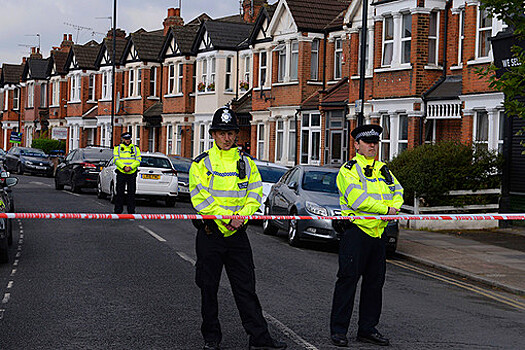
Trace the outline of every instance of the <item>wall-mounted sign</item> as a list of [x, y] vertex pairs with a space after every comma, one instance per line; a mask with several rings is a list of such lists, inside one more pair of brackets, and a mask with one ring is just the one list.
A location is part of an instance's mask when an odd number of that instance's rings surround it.
[[52, 127], [51, 138], [54, 139], [59, 140], [63, 140], [67, 139], [68, 133], [68, 128], [58, 127], [54, 127], [53, 129]]
[[10, 136], [10, 143], [13, 143], [20, 144], [22, 140], [23, 134], [22, 132], [11, 131]]

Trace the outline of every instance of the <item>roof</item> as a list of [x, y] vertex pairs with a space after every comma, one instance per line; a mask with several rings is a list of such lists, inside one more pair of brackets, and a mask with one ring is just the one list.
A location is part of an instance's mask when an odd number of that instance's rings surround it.
[[[253, 44], [257, 41], [257, 37], [264, 23], [266, 18], [270, 23], [275, 11], [278, 3], [275, 4], [263, 6], [256, 19], [251, 33], [249, 38], [249, 42]], [[272, 38], [267, 38], [270, 40]]]
[[457, 99], [462, 93], [462, 75], [450, 75], [440, 79], [424, 93], [423, 92], [423, 97], [427, 100]]
[[163, 111], [163, 106], [162, 102], [157, 102], [144, 111], [143, 116], [146, 117], [151, 117], [160, 116]]
[[20, 83], [25, 64], [18, 64], [20, 65], [12, 64], [6, 64], [4, 63], [2, 67], [2, 83], [5, 84], [16, 84]]
[[83, 45], [73, 45], [69, 55], [74, 54], [76, 61], [80, 69], [96, 70], [95, 63], [98, 54], [99, 49], [101, 45], [93, 41], [91, 41]]
[[164, 43], [164, 36], [162, 30], [160, 30], [149, 32], [132, 33], [131, 38], [128, 43], [124, 55], [128, 51], [132, 44], [134, 45], [139, 57], [141, 61], [158, 61], [161, 50]]
[[194, 19], [187, 23], [186, 26], [199, 26], [204, 22], [213, 19], [205, 13], [202, 13], [202, 14], [198, 16]]
[[319, 91], [316, 91], [306, 99], [305, 100], [301, 105], [300, 109], [303, 110], [318, 110], [319, 106]]
[[342, 25], [343, 21], [337, 19], [341, 14], [343, 12], [347, 10], [352, 0], [325, 0], [321, 1], [317, 0], [285, 0], [291, 12], [295, 22], [299, 30], [322, 31], [328, 28], [331, 23], [334, 25]]
[[56, 66], [56, 71], [58, 75], [65, 75], [68, 73], [65, 69], [65, 65], [67, 60], [68, 54], [68, 52], [63, 51], [53, 50], [52, 52], [51, 50], [50, 61], [50, 67], [52, 68], [53, 62]]
[[237, 15], [232, 15], [219, 18], [213, 20], [217, 21], [233, 23], [245, 23], [242, 16], [239, 14], [235, 14]]
[[50, 61], [50, 59], [29, 58], [26, 62], [23, 72], [22, 77], [23, 80], [42, 80], [47, 78], [48, 69]]
[[[127, 44], [128, 38], [119, 38], [117, 37], [115, 41], [115, 60], [116, 62], [120, 62], [120, 60], [123, 54]], [[112, 60], [113, 50], [113, 38], [108, 38], [106, 37], [103, 42], [102, 44], [106, 49], [108, 53], [110, 60]], [[101, 52], [102, 50], [102, 45], [101, 47]]]
[[248, 90], [243, 96], [236, 101], [232, 101], [232, 110], [238, 114], [249, 114], [252, 110], [252, 97], [253, 89]]
[[182, 53], [192, 53], [192, 46], [199, 29], [199, 27], [194, 25], [187, 25], [185, 26], [175, 26], [171, 28], [173, 34], [180, 49]]
[[215, 20], [211, 21], [208, 21], [203, 24], [199, 33], [199, 37], [194, 44], [198, 44], [204, 34], [204, 30], [206, 31], [210, 39], [214, 49], [236, 49], [243, 44], [247, 45], [247, 41], [253, 28], [253, 24], [237, 23], [226, 22], [219, 20]]
[[345, 78], [340, 81], [334, 86], [329, 89], [326, 94], [322, 99], [321, 106], [326, 107], [339, 107], [337, 108], [343, 107], [348, 103], [349, 95], [349, 87], [348, 78]]

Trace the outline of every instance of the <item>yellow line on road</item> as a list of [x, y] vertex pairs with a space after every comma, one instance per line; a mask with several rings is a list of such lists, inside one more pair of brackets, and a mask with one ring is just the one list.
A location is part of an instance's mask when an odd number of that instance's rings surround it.
[[484, 296], [497, 301], [508, 305], [516, 308], [520, 310], [525, 311], [525, 303], [515, 300], [505, 296], [461, 281], [455, 280], [451, 278], [428, 271], [422, 269], [408, 264], [403, 262], [388, 260], [388, 262], [394, 265], [405, 269], [410, 270], [429, 277], [448, 283]]

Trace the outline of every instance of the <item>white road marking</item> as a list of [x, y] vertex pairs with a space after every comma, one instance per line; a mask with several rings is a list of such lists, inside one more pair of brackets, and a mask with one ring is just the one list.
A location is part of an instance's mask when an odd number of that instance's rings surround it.
[[10, 293], [6, 293], [5, 292], [4, 297], [2, 301], [2, 304], [6, 304], [9, 301], [10, 297]]
[[7, 290], [8, 289], [12, 288], [14, 282], [13, 281], [9, 281], [7, 286]]
[[183, 260], [187, 261], [193, 265], [195, 266], [196, 262], [193, 258], [190, 257], [186, 254], [182, 252], [176, 252]]
[[266, 312], [263, 311], [263, 314], [267, 321], [272, 324], [283, 333], [293, 341], [297, 344], [305, 349], [310, 350], [317, 350], [319, 349], [302, 338], [292, 330], [274, 317]]
[[0, 320], [4, 319], [3, 318], [5, 309], [0, 309]]
[[16, 273], [17, 269], [13, 269], [10, 276], [14, 276]]
[[16, 258], [13, 264], [13, 266], [18, 266], [19, 260], [17, 259]]
[[41, 185], [49, 187], [51, 187], [51, 186], [50, 184], [46, 184], [41, 182], [31, 181], [30, 183], [32, 184]]
[[82, 196], [76, 193], [74, 193], [67, 191], [63, 190], [62, 192], [75, 196], [79, 197], [83, 197]]
[[21, 254], [20, 252], [17, 252], [15, 257], [18, 258], [22, 255]]
[[161, 242], [166, 242], [166, 240], [159, 235], [154, 232], [151, 230], [141, 225], [137, 226], [155, 238]]

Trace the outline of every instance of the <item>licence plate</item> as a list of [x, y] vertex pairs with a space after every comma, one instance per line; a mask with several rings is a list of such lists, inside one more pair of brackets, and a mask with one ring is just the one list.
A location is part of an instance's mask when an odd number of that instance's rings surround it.
[[158, 180], [160, 179], [160, 175], [146, 174], [141, 174], [141, 178], [143, 179], [147, 179]]
[[36, 166], [36, 169], [43, 170], [48, 168], [44, 166]]

